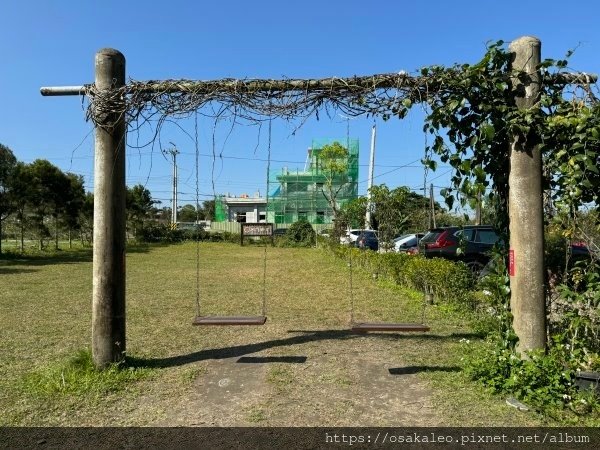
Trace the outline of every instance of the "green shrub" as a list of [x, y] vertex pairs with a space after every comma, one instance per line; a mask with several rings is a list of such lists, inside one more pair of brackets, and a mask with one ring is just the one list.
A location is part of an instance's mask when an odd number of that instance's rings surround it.
[[567, 362], [569, 355], [563, 348], [555, 347], [546, 354], [542, 351], [529, 352], [527, 359], [522, 359], [512, 351], [499, 344], [500, 337], [496, 337], [489, 340], [486, 345], [470, 357], [465, 368], [465, 373], [473, 379], [480, 381], [495, 393], [512, 395], [529, 405], [541, 411], [547, 411], [553, 408], [562, 408], [566, 406], [576, 406], [573, 400], [581, 397], [574, 385], [575, 371], [568, 366]]
[[171, 229], [169, 226], [161, 224], [151, 224], [138, 231], [136, 238], [139, 242], [150, 243], [164, 242], [169, 243], [174, 243], [186, 241], [205, 240], [213, 242], [227, 242], [240, 243], [240, 235], [227, 232], [218, 232], [212, 233], [202, 229]]
[[240, 235], [238, 234], [227, 232], [215, 232], [213, 233], [207, 233], [205, 239], [211, 242], [221, 242], [240, 243]]
[[312, 247], [315, 243], [315, 232], [311, 224], [305, 220], [300, 220], [290, 225], [284, 237], [283, 245], [298, 247]]
[[568, 346], [572, 359], [578, 363], [584, 370], [597, 369], [600, 347], [600, 263], [591, 263], [586, 266], [585, 264], [576, 267], [569, 272], [567, 281], [557, 287], [556, 291], [550, 300], [548, 319], [551, 334], [554, 339], [554, 343]]
[[421, 256], [414, 256], [401, 253], [379, 253], [368, 251], [361, 251], [356, 248], [337, 245], [330, 248], [336, 256], [352, 262], [353, 267], [359, 267], [371, 273], [375, 273], [379, 276], [390, 280], [399, 285], [411, 288], [420, 291], [428, 291], [433, 293], [437, 301], [452, 303], [473, 308], [475, 303], [475, 297], [473, 291], [473, 279], [470, 271], [466, 265], [462, 263], [439, 258], [428, 259]]
[[137, 241], [142, 242], [151, 243], [164, 241], [171, 230], [166, 225], [158, 224], [152, 224], [146, 226], [138, 231], [136, 238]]

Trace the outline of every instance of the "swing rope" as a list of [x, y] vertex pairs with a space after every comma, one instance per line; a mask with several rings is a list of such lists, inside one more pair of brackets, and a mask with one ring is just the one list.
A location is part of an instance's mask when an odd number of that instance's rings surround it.
[[[425, 323], [425, 312], [427, 300], [426, 294], [424, 296], [422, 306], [420, 323], [366, 322], [356, 323], [354, 313], [353, 276], [353, 248], [349, 248], [349, 275], [351, 308], [350, 313], [350, 325], [353, 332], [364, 333], [372, 331], [411, 332], [424, 332], [429, 331], [429, 327]], [[393, 205], [381, 204], [378, 213], [382, 215], [379, 222], [379, 239], [384, 242], [390, 242], [395, 229], [393, 226], [394, 220], [397, 219], [396, 214], [397, 209], [392, 207]], [[427, 165], [424, 174], [424, 188], [426, 187], [427, 177]], [[426, 145], [425, 157], [427, 160], [428, 156], [427, 147]], [[379, 273], [379, 266], [375, 271]]]
[[196, 295], [196, 302], [197, 316], [200, 316], [200, 239], [200, 234], [198, 229], [199, 219], [199, 156], [198, 133], [198, 114], [196, 110], [195, 115], [195, 123], [194, 121], [195, 129], [195, 191], [196, 213], [196, 225], [195, 229], [196, 239], [196, 287], [195, 291]]
[[353, 324], [355, 323], [354, 316], [354, 304], [353, 285], [352, 256], [353, 252], [351, 247], [349, 252], [350, 254], [348, 266], [349, 266], [349, 282], [350, 296], [351, 304], [350, 319], [350, 323]]
[[[266, 282], [267, 260], [267, 246], [265, 242], [263, 261], [262, 292], [262, 316], [201, 316], [200, 293], [200, 233], [196, 229], [196, 305], [197, 313], [192, 325], [206, 326], [251, 325], [263, 325], [266, 321]], [[198, 120], [196, 112], [195, 119], [195, 149], [196, 201], [196, 222], [198, 225], [199, 219], [199, 155], [198, 132]], [[216, 211], [216, 199], [214, 173], [216, 156], [215, 151], [215, 130], [213, 127], [213, 153], [212, 176], [213, 195], [215, 200], [215, 213]], [[268, 173], [270, 169], [271, 149], [271, 122], [269, 122], [268, 156], [267, 177], [267, 200], [268, 198]]]
[[[271, 158], [272, 127], [272, 118], [269, 119], [268, 136], [268, 142], [267, 169], [266, 192], [265, 196], [266, 200], [265, 207], [265, 220], [267, 220], [267, 213], [269, 197], [269, 178]], [[262, 316], [266, 316], [266, 288], [267, 266], [267, 247], [268, 245], [265, 239], [264, 245], [263, 268], [262, 312]]]

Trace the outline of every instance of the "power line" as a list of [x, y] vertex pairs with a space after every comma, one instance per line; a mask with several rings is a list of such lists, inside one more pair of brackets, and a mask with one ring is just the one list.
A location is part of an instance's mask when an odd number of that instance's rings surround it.
[[[250, 161], [264, 162], [268, 162], [268, 160], [263, 158], [234, 156], [221, 155], [216, 157], [219, 159], [226, 159]], [[43, 158], [50, 161], [57, 160], [55, 161], [64, 160], [73, 160], [77, 159], [82, 160], [89, 159], [93, 159], [94, 155], [87, 155], [89, 156], [66, 157], [59, 157]], [[384, 168], [419, 168], [423, 165], [397, 165], [375, 164], [375, 167]], [[303, 165], [306, 161], [284, 160], [278, 160], [272, 159], [271, 162]], [[152, 156], [157, 154], [157, 152], [137, 152], [128, 154], [129, 157], [138, 156]], [[27, 158], [22, 160], [24, 162], [33, 162], [34, 160], [40, 158]], [[199, 156], [207, 157], [212, 159], [213, 155], [209, 154], [200, 154]], [[180, 152], [181, 155], [195, 155], [191, 152]], [[368, 167], [368, 164], [358, 164], [359, 167]], [[413, 164], [421, 160], [419, 158], [410, 164]], [[449, 167], [451, 166], [437, 166], [443, 168]], [[185, 169], [183, 170], [191, 171], [191, 169]]]
[[[374, 177], [373, 178], [373, 179], [378, 178], [401, 169], [404, 168], [415, 167], [410, 165], [414, 164], [419, 161], [420, 161], [420, 158], [407, 164], [402, 166], [398, 166], [395, 168], [391, 170], [378, 175]], [[364, 180], [357, 183], [360, 184], [367, 182], [369, 180]], [[421, 166], [416, 166], [419, 167], [423, 167]]]

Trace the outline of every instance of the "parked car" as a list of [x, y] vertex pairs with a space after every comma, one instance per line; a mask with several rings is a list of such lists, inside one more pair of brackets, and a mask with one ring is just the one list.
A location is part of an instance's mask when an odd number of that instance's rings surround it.
[[[570, 264], [574, 265], [579, 261], [585, 261], [595, 257], [593, 250], [589, 248], [585, 242], [572, 242], [569, 247], [569, 254]], [[482, 279], [491, 273], [495, 270], [495, 262], [492, 258], [479, 273], [479, 279]], [[508, 261], [504, 262], [508, 265]]]
[[362, 229], [350, 229], [346, 231], [346, 234], [340, 237], [340, 243], [346, 245], [353, 245], [355, 244], [358, 237], [364, 230]]
[[358, 237], [356, 241], [356, 246], [361, 249], [368, 249], [378, 251], [379, 247], [379, 243], [378, 238], [376, 231], [372, 230], [363, 230]]
[[333, 231], [332, 229], [324, 229], [319, 232], [319, 235], [325, 238], [326, 238], [330, 237]]
[[454, 227], [443, 227], [430, 230], [419, 242], [419, 252], [426, 257], [440, 257], [453, 260], [462, 261], [470, 268], [474, 275], [478, 275], [480, 272], [490, 260], [489, 252], [500, 239], [495, 230], [490, 226], [485, 225], [479, 226], [474, 226]]
[[570, 251], [570, 255], [575, 262], [581, 260], [585, 260], [589, 259], [593, 257], [593, 252], [588, 245], [584, 242], [581, 241], [571, 242]]
[[419, 241], [424, 237], [425, 233], [417, 233], [415, 234], [406, 234], [398, 237], [393, 240], [394, 244], [394, 250], [397, 252], [404, 252], [409, 253], [409, 249], [412, 253], [416, 252], [414, 250], [417, 246]]

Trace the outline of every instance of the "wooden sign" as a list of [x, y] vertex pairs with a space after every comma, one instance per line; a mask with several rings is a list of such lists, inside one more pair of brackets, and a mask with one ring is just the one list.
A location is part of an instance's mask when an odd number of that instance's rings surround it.
[[241, 223], [241, 245], [244, 245], [244, 236], [267, 237], [271, 237], [271, 243], [273, 244], [273, 223]]

